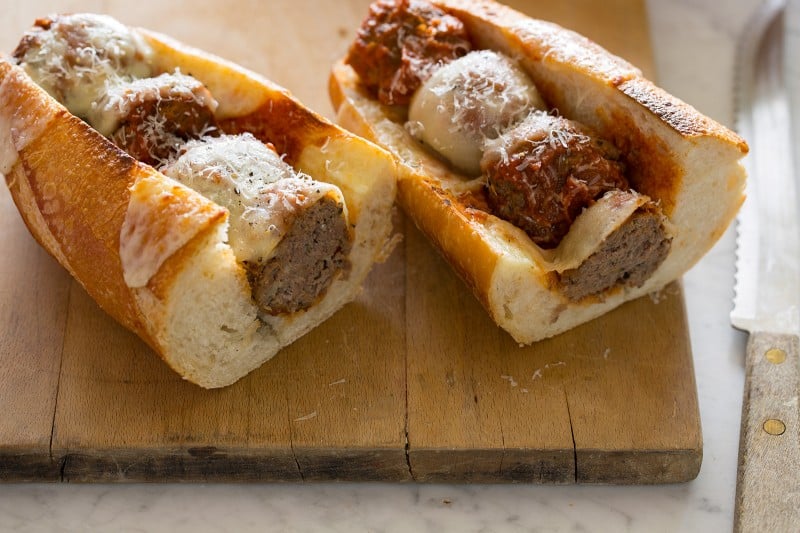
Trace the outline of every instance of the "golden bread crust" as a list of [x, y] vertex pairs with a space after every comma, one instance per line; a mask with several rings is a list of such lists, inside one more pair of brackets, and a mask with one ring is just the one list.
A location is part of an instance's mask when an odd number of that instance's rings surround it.
[[[71, 114], [28, 78], [20, 68], [0, 59], [0, 77], [7, 95], [14, 94], [19, 101], [7, 98], [4, 103], [36, 115], [48, 125], [37, 134], [31, 130], [31, 136], [17, 151], [11, 174], [16, 177], [9, 186], [23, 219], [39, 242], [58, 259], [82, 285], [102, 309], [153, 346], [155, 341], [145, 327], [131, 288], [125, 281], [120, 254], [120, 237], [129, 202], [129, 189], [139, 179], [166, 180], [159, 173], [131, 158], [81, 120]], [[167, 201], [153, 207], [158, 211], [147, 213], [145, 223], [153, 225], [154, 237], [179, 223], [190, 236], [187, 243], [226, 213], [219, 207], [195, 192], [185, 189], [182, 201]]]
[[[532, 19], [509, 7], [490, 0], [433, 0], [433, 4], [458, 17], [463, 21], [479, 48], [494, 48], [493, 45], [524, 53], [526, 59], [552, 63], [560, 68], [568, 68], [598, 83], [615, 87], [662, 120], [677, 132], [686, 137], [712, 136], [736, 146], [743, 154], [747, 152], [747, 143], [732, 131], [700, 113], [692, 107], [659, 88], [643, 77], [641, 71], [626, 61], [612, 54], [582, 35], [550, 22]], [[549, 95], [548, 101], [555, 101], [554, 106], [561, 109], [556, 95]]]

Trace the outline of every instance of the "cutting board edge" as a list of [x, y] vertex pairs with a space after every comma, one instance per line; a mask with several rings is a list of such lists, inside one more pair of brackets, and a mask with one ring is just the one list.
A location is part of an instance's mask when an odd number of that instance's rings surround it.
[[202, 482], [214, 481], [225, 482], [266, 482], [283, 481], [292, 482], [315, 481], [387, 481], [394, 482], [413, 481], [408, 465], [405, 449], [401, 447], [321, 448], [250, 448], [215, 446], [181, 446], [144, 448], [122, 447], [89, 450], [77, 446], [71, 449], [56, 447], [59, 463], [55, 477], [67, 482]]
[[696, 448], [668, 450], [600, 451], [578, 450], [576, 454], [577, 462], [576, 483], [583, 484], [630, 485], [652, 485], [690, 482], [697, 478], [702, 467], [703, 451], [702, 444]]
[[[696, 448], [672, 450], [624, 451], [567, 449], [555, 450], [482, 450], [485, 454], [477, 454], [471, 449], [401, 449], [390, 447], [371, 447], [355, 450], [342, 448], [285, 450], [281, 449], [231, 449], [208, 447], [182, 447], [154, 449], [144, 455], [139, 448], [122, 448], [99, 450], [64, 451], [60, 454], [5, 454], [0, 456], [0, 483], [29, 482], [207, 482], [211, 481], [234, 482], [372, 481], [393, 482], [450, 483], [605, 484], [615, 485], [684, 483], [694, 480], [700, 472], [703, 454], [701, 445]], [[338, 468], [344, 463], [351, 465], [345, 470]]]
[[8, 453], [4, 451], [0, 453], [0, 483], [39, 482], [56, 482], [61, 481], [61, 475], [64, 464], [64, 457], [54, 457], [49, 453]]
[[280, 453], [255, 453], [252, 449], [242, 455], [212, 447], [193, 448], [143, 450], [139, 448], [70, 451], [64, 454], [60, 480], [67, 482], [111, 482], [115, 483], [136, 482], [197, 482], [302, 481], [297, 463], [289, 450], [272, 450]]

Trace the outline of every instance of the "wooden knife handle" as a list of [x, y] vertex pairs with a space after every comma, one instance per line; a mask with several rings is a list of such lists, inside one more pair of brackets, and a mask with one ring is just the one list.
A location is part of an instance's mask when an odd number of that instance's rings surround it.
[[740, 442], [734, 526], [734, 532], [800, 531], [800, 407], [797, 402], [800, 391], [800, 343], [797, 335], [774, 334], [762, 332], [751, 333], [747, 347], [746, 374]]

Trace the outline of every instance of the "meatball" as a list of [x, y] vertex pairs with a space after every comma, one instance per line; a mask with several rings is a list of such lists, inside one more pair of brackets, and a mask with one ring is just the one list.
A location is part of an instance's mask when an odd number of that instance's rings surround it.
[[381, 102], [388, 105], [407, 105], [416, 90], [433, 72], [439, 65], [466, 54], [471, 48], [467, 33], [461, 21], [426, 2], [418, 0], [379, 0], [371, 5], [369, 14], [360, 27], [355, 41], [350, 47], [346, 61], [356, 72], [366, 88], [376, 94]]
[[560, 282], [564, 293], [572, 300], [576, 301], [591, 295], [600, 293], [619, 283], [634, 287], [641, 287], [665, 260], [670, 251], [672, 239], [665, 227], [666, 218], [657, 204], [651, 201], [640, 208], [621, 226], [607, 237], [599, 249], [585, 260], [579, 267], [564, 271], [560, 276]]
[[152, 74], [148, 59], [153, 52], [140, 36], [111, 17], [92, 14], [75, 14], [37, 20], [33, 29], [26, 33], [13, 54], [17, 62], [31, 77], [39, 85], [77, 116], [86, 117], [92, 104], [104, 89], [106, 82], [121, 78], [145, 77]]
[[493, 214], [512, 223], [525, 231], [535, 243], [545, 248], [556, 247], [580, 212], [609, 190], [629, 189], [616, 147], [598, 137], [586, 127], [564, 118], [537, 111], [532, 113], [515, 127], [486, 143], [481, 167], [487, 178], [487, 190], [488, 202]]
[[115, 84], [89, 112], [89, 121], [91, 125], [136, 159], [151, 165], [160, 165], [173, 157], [187, 140], [200, 137], [216, 127], [214, 115], [217, 103], [201, 82], [189, 76], [175, 73]]
[[334, 281], [348, 272], [352, 237], [343, 193], [334, 185], [317, 181], [301, 173], [296, 173], [272, 148], [249, 134], [228, 135], [191, 141], [182, 149], [179, 157], [161, 170], [164, 174], [197, 191], [227, 209], [230, 213], [228, 242], [237, 260], [245, 266], [253, 297], [261, 313], [268, 315], [278, 315], [303, 311], [316, 302]]
[[291, 227], [276, 248], [269, 260], [262, 263], [248, 263], [248, 275], [253, 291], [254, 300], [262, 311], [272, 315], [291, 313], [308, 309], [326, 291], [337, 275], [349, 269], [348, 257], [351, 249], [351, 242], [346, 219], [343, 215], [343, 204], [332, 197], [326, 196], [301, 212], [294, 219]]
[[432, 148], [458, 169], [468, 175], [477, 175], [481, 173], [480, 164], [485, 140], [496, 138], [502, 131], [525, 117], [531, 109], [544, 109], [545, 105], [534, 84], [523, 70], [511, 59], [495, 51], [482, 50], [472, 52], [438, 69], [422, 86], [413, 97], [409, 110], [409, 122], [407, 128], [412, 135]]

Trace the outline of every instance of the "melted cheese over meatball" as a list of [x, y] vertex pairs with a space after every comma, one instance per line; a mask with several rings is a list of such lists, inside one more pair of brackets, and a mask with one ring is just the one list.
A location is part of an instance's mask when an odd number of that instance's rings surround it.
[[325, 197], [335, 197], [344, 207], [345, 203], [342, 192], [334, 185], [317, 181], [301, 173], [297, 173], [273, 150], [248, 133], [205, 138], [187, 143], [178, 159], [173, 163], [161, 169], [162, 173], [184, 184], [230, 211], [229, 243], [239, 261], [262, 263], [269, 258], [297, 214]]
[[524, 71], [512, 59], [487, 49], [470, 53], [439, 68], [415, 94], [410, 104], [407, 128], [414, 137], [431, 147], [458, 169], [466, 174], [474, 176], [480, 174], [480, 162], [485, 140], [496, 138], [502, 130], [522, 119], [533, 108], [543, 109], [545, 105], [535, 86]]
[[[87, 116], [89, 124], [106, 137], [110, 137], [118, 128], [122, 120], [129, 116], [142, 101], [149, 100], [159, 101], [179, 98], [188, 101], [192, 101], [200, 106], [209, 108], [212, 113], [216, 110], [218, 103], [199, 80], [176, 71], [175, 73], [165, 73], [155, 77], [136, 79], [129, 82], [121, 81], [109, 84], [104, 95], [97, 101], [92, 103]], [[157, 131], [152, 135], [158, 135]]]
[[151, 75], [149, 59], [153, 52], [140, 36], [124, 25], [108, 16], [92, 14], [76, 14], [57, 17], [38, 21], [36, 29], [26, 34], [14, 55], [32, 79], [77, 116], [86, 117], [92, 104], [105, 89], [106, 83], [121, 77], [126, 78], [146, 77]]

